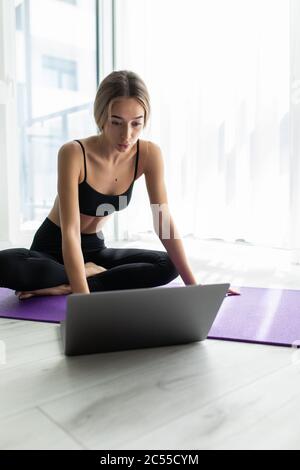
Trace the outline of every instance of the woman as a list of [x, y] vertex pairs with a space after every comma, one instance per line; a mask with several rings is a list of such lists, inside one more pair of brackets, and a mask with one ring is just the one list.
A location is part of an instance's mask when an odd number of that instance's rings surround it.
[[[154, 143], [139, 139], [140, 134], [147, 123], [150, 113], [150, 101], [146, 85], [136, 73], [129, 71], [114, 71], [101, 82], [94, 103], [94, 117], [100, 134], [65, 143], [58, 151], [58, 192], [53, 207], [35, 234], [30, 249], [20, 248], [1, 250], [0, 255], [0, 286], [14, 289], [20, 300], [37, 295], [55, 295], [159, 286], [169, 283], [180, 274], [185, 284], [198, 284], [188, 264], [180, 238], [175, 236], [175, 225], [169, 212], [163, 172], [163, 160], [160, 148]], [[124, 209], [130, 202], [134, 181], [144, 174], [151, 207], [157, 209], [159, 219], [154, 228], [167, 251], [122, 248], [118, 249], [106, 247], [103, 235], [102, 228], [113, 212]], [[163, 236], [162, 229], [167, 220], [170, 228], [170, 236]]]

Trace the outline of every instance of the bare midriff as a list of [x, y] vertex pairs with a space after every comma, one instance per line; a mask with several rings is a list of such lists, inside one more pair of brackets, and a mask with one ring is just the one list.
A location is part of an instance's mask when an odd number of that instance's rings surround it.
[[[103, 216], [95, 217], [83, 214], [80, 214], [80, 221], [81, 233], [83, 234], [88, 233], [86, 234], [96, 233], [102, 230], [102, 228], [106, 222], [112, 215]], [[53, 222], [60, 227], [59, 206], [59, 198], [57, 194], [53, 207], [47, 217]]]
[[[128, 181], [128, 188], [132, 180], [132, 174], [134, 170], [134, 152], [130, 157], [132, 161], [132, 165], [124, 165], [124, 170], [120, 167], [120, 181], [113, 186], [107, 188], [108, 173], [104, 171], [104, 167], [98, 171], [98, 177], [97, 174], [97, 167], [101, 166], [99, 163], [99, 156], [93, 157], [92, 146], [89, 147], [89, 138], [85, 139], [81, 139], [81, 141], [85, 147], [86, 154], [89, 154], [89, 160], [87, 172], [87, 180], [92, 187], [97, 188], [97, 186], [105, 189], [105, 194], [122, 194], [125, 185], [123, 181]], [[104, 216], [93, 216], [82, 214], [80, 212], [80, 232], [83, 234], [92, 234], [101, 231], [104, 225], [113, 214], [111, 214]], [[47, 217], [60, 228], [60, 222], [59, 197], [57, 193], [53, 206]], [[144, 145], [145, 141], [140, 140], [139, 155], [139, 162], [137, 171], [136, 180], [144, 173], [144, 157], [145, 159]], [[84, 176], [84, 162], [82, 158], [82, 165], [79, 183], [83, 182]], [[103, 185], [99, 182], [100, 174], [104, 175]]]

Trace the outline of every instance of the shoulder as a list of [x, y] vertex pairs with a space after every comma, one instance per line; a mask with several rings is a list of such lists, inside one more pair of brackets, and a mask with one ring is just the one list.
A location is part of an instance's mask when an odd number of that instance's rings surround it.
[[70, 141], [63, 143], [59, 149], [58, 152], [59, 155], [66, 155], [75, 154], [79, 153], [80, 148], [80, 144], [78, 142], [74, 141]]
[[152, 204], [167, 204], [168, 200], [166, 187], [164, 179], [164, 165], [162, 152], [160, 146], [154, 142], [148, 141], [148, 146], [147, 159], [145, 171], [145, 180], [150, 202]]
[[70, 160], [70, 162], [79, 162], [81, 158], [79, 158], [82, 153], [82, 151], [81, 147], [79, 143], [75, 141], [68, 141], [61, 145], [61, 146], [58, 151], [58, 155], [60, 159], [66, 160]]
[[162, 172], [163, 170], [164, 162], [162, 151], [159, 145], [156, 143], [152, 141], [142, 141], [144, 142], [145, 150], [145, 163], [144, 167], [145, 171], [145, 174], [159, 171]]
[[151, 155], [153, 154], [157, 154], [161, 152], [159, 145], [152, 141], [140, 140], [140, 142], [142, 142], [145, 148], [147, 153]]
[[73, 141], [68, 141], [61, 145], [61, 146], [59, 149], [59, 153], [68, 154], [79, 154], [81, 150], [82, 153], [82, 151], [79, 142], [72, 140]]
[[82, 156], [81, 155], [82, 151], [78, 142], [73, 141], [69, 141], [60, 146], [58, 153], [58, 171], [61, 172], [70, 171], [75, 173], [76, 175], [80, 173], [81, 167]]

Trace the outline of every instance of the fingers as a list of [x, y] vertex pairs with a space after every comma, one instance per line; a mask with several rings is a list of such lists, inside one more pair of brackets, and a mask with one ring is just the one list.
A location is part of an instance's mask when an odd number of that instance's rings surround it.
[[240, 295], [240, 293], [231, 289], [228, 289], [227, 294], [227, 296], [238, 295]]

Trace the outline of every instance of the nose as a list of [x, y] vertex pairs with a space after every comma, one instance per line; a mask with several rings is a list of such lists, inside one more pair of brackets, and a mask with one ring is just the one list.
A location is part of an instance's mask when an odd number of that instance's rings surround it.
[[125, 133], [123, 132], [121, 136], [121, 141], [124, 142], [129, 142], [131, 141], [131, 137], [130, 132]]
[[122, 129], [122, 131], [121, 135], [122, 141], [130, 141], [130, 134], [131, 136], [130, 126], [125, 124]]

